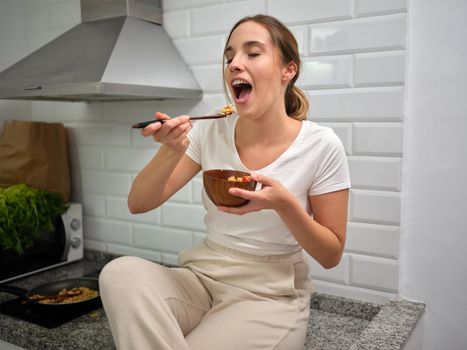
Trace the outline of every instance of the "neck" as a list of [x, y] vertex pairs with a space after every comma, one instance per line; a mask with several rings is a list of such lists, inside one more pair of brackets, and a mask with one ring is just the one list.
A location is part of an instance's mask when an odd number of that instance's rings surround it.
[[[247, 144], [252, 145], [257, 144], [261, 144], [265, 145], [275, 143], [282, 140], [287, 139], [290, 133], [294, 133], [300, 122], [287, 116], [285, 109], [270, 109], [262, 113], [264, 114], [253, 119], [249, 119], [240, 117], [237, 122], [236, 129], [236, 144]], [[278, 113], [277, 110], [283, 111]]]

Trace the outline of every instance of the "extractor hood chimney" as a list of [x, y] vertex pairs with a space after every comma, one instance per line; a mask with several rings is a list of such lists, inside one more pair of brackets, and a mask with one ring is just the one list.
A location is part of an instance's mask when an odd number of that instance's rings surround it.
[[161, 0], [81, 0], [81, 23], [0, 73], [0, 99], [15, 99], [77, 101], [153, 100], [174, 98], [197, 99], [202, 98], [202, 91], [186, 64], [162, 26]]

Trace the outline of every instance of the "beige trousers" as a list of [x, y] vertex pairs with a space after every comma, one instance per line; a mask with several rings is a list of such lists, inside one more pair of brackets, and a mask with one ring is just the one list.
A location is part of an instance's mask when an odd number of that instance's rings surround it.
[[267, 349], [286, 350], [303, 349], [308, 321], [311, 284], [308, 278], [308, 266], [304, 260], [302, 251], [286, 255], [262, 257], [248, 254], [218, 245], [211, 241], [205, 241], [200, 246], [181, 253], [179, 257], [181, 268], [169, 268], [137, 257], [123, 257], [113, 260], [104, 267], [99, 278], [101, 296], [117, 349], [154, 350], [246, 350]]

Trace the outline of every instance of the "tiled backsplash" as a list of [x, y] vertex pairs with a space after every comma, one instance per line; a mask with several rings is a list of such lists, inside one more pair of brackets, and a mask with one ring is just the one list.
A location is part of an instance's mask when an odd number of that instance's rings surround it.
[[[352, 182], [347, 243], [342, 262], [335, 269], [325, 270], [310, 258], [316, 290], [344, 296], [380, 301], [396, 296], [399, 290], [399, 240], [400, 236], [402, 139], [407, 1], [359, 0], [237, 0], [165, 0], [164, 5], [164, 26], [195, 75], [204, 92], [202, 101], [110, 102], [100, 103], [31, 102], [32, 120], [64, 122], [70, 132], [73, 169], [73, 197], [84, 204], [86, 247], [117, 253], [137, 255], [168, 263], [176, 263], [177, 252], [197, 243], [203, 236], [203, 209], [200, 198], [202, 183], [199, 175], [161, 208], [150, 213], [133, 216], [127, 211], [126, 198], [134, 176], [154, 154], [158, 145], [129, 128], [133, 122], [150, 119], [155, 111], [160, 110], [173, 115], [205, 113], [216, 109], [225, 102], [221, 77], [222, 52], [227, 32], [234, 22], [245, 15], [261, 12], [275, 16], [285, 22], [297, 37], [304, 62], [298, 85], [307, 92], [310, 103], [310, 119], [333, 128], [344, 143], [350, 165]], [[27, 0], [29, 44], [31, 51], [79, 22], [79, 0]]]

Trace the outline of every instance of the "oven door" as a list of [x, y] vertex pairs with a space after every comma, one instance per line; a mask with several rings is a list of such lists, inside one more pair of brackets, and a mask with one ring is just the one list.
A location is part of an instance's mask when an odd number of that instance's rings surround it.
[[20, 255], [13, 251], [0, 249], [0, 283], [15, 279], [54, 267], [62, 265], [79, 259], [83, 257], [82, 248], [81, 205], [76, 203], [72, 203], [69, 210], [64, 214], [56, 218], [55, 227], [55, 231], [51, 232], [43, 232], [35, 244], [22, 255]]

